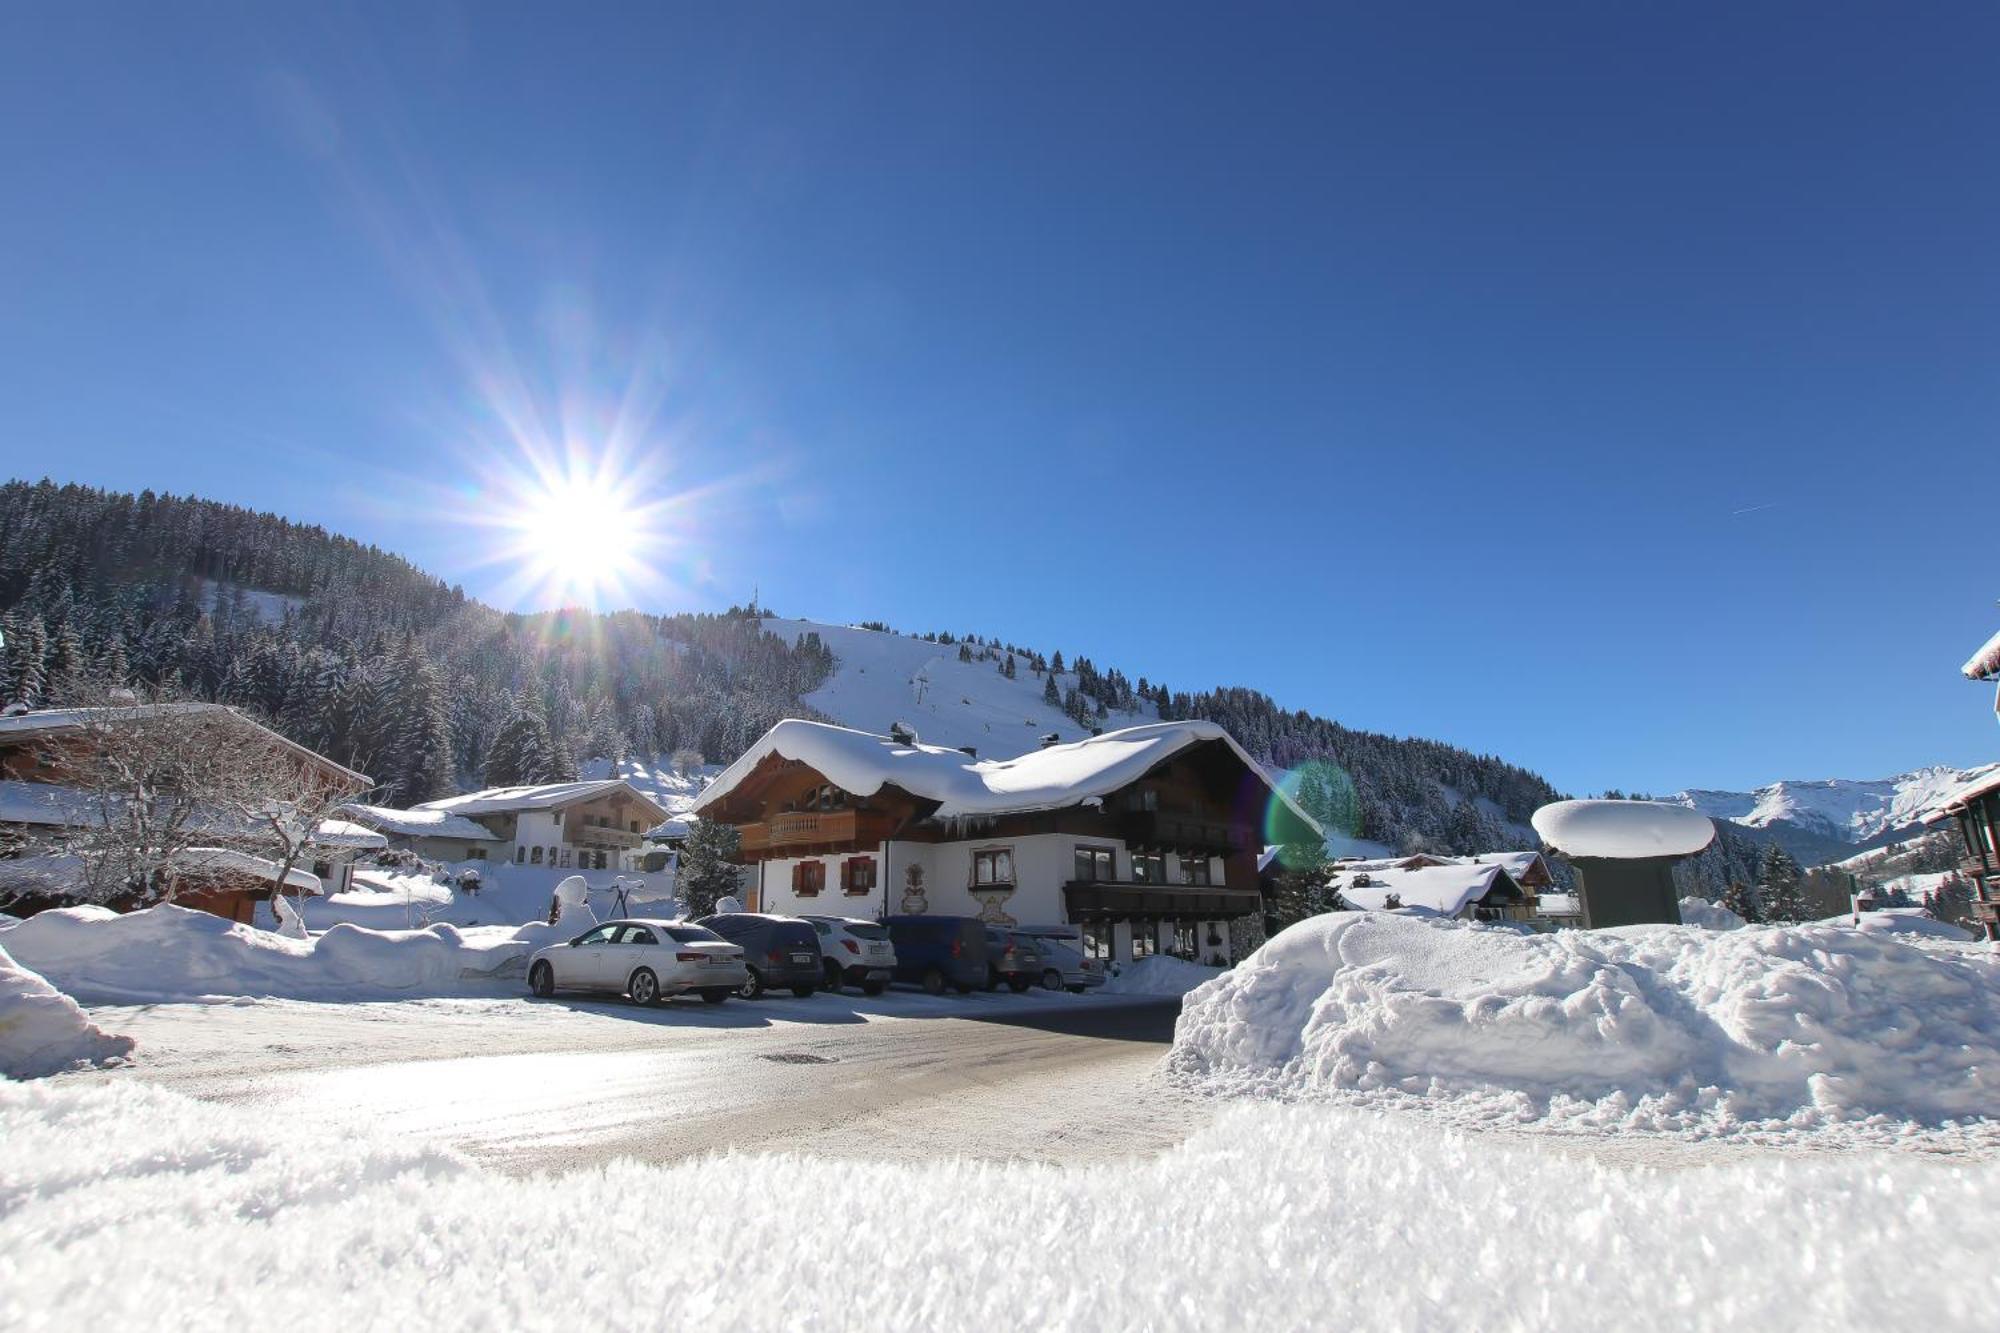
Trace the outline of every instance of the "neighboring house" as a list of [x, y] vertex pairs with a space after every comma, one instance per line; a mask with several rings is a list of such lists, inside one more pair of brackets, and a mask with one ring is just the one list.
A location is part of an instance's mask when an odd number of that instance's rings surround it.
[[[297, 773], [323, 784], [323, 791], [340, 795], [362, 792], [372, 780], [288, 739], [225, 705], [195, 702], [21, 711], [0, 715], [0, 850], [8, 843], [54, 845], [54, 852], [7, 863], [4, 878], [26, 895], [17, 910], [61, 903], [81, 863], [61, 850], [61, 830], [103, 828], [105, 815], [93, 793], [57, 779], [74, 779], [96, 753], [92, 734], [102, 728], [188, 725], [217, 726], [216, 739], [226, 738], [232, 754], [274, 755], [295, 762]], [[177, 902], [247, 923], [257, 902], [270, 900], [280, 866], [236, 847], [218, 846], [185, 849], [163, 870]], [[374, 834], [358, 828], [342, 833], [328, 820], [309, 845], [310, 856], [331, 870]], [[243, 828], [217, 813], [197, 817], [202, 837], [225, 843], [238, 840]], [[299, 866], [286, 876], [287, 887], [298, 894], [320, 893], [320, 877]]]
[[1478, 864], [1470, 859], [1368, 870], [1343, 867], [1328, 884], [1351, 909], [1375, 911], [1417, 909], [1447, 918], [1494, 921], [1530, 921], [1534, 914], [1535, 900], [1500, 863], [1493, 861]]
[[[1973, 882], [1973, 913], [1988, 940], [2000, 940], [2000, 774], [1975, 780], [1952, 795], [1943, 807], [1924, 819], [1927, 825], [1938, 825], [1949, 819], [1956, 824], [1964, 854], [1963, 869]], [[1994, 634], [1961, 668], [1962, 675], [1971, 680], [2000, 684], [2000, 633]], [[2000, 713], [2000, 690], [1996, 690], [1995, 709]]]
[[358, 804], [341, 807], [338, 815], [381, 836], [388, 847], [434, 861], [495, 860], [501, 855], [501, 838], [490, 829], [464, 816], [430, 809], [404, 809]]
[[646, 858], [645, 832], [668, 820], [669, 813], [622, 778], [490, 789], [425, 803], [406, 810], [367, 806], [343, 806], [340, 815], [386, 835], [392, 843], [433, 861], [490, 860], [559, 868], [641, 871]]
[[800, 719], [776, 724], [697, 798], [693, 813], [737, 827], [741, 858], [753, 868], [746, 891], [754, 910], [878, 916], [921, 913], [967, 915], [995, 924], [1075, 924], [1092, 955], [1122, 961], [1160, 951], [1207, 957], [1229, 950], [1229, 923], [1262, 913], [1257, 861], [1265, 842], [1317, 841], [1323, 833], [1220, 726], [1195, 721], [1141, 725], [999, 761], [922, 743], [906, 730], [883, 736]]

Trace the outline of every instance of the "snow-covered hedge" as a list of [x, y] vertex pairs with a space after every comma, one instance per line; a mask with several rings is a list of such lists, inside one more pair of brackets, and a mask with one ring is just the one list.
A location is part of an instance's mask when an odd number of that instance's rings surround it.
[[[1554, 1333], [1701, 1329], [1978, 1328], [1991, 1326], [1990, 1293], [1967, 1277], [1984, 1260], [1987, 1222], [2000, 1214], [2000, 1172], [1988, 1165], [1834, 1156], [1673, 1172], [1621, 1169], [1393, 1118], [1298, 1107], [1253, 1106], [1225, 1117], [1172, 1153], [1090, 1169], [958, 1160], [911, 1164], [734, 1154], [657, 1168], [633, 1163], [528, 1180], [502, 1176], [366, 1123], [304, 1149], [283, 1119], [123, 1083], [0, 1085], [0, 1174], [10, 1202], [0, 1213], [0, 1327], [25, 1328], [541, 1329], [993, 1329], [1021, 1325], [1096, 1330], [1538, 1329]], [[729, 1224], [696, 1225], [669, 1215], [690, 1200], [720, 1201]], [[864, 1320], [852, 1315], [855, 1273], [876, 1293]], [[847, 1199], [849, 1208], [800, 1208], [800, 1199]], [[785, 1244], [745, 1244], [745, 1236], [783, 1236]], [[677, 1219], [665, 1258], [661, 1227]]]
[[1989, 957], [1912, 947], [1889, 937], [1827, 926], [1714, 930], [1670, 925], [1532, 935], [1369, 912], [1316, 917], [1279, 934], [1248, 960], [1187, 999], [1170, 1061], [1186, 1073], [1276, 1092], [1423, 1102], [1460, 1120], [1716, 1132], [1775, 1122], [1802, 1126], [1876, 1118], [1927, 1125], [2000, 1113], [2000, 967]]
[[568, 935], [556, 927], [537, 925], [463, 929], [441, 924], [421, 930], [383, 931], [341, 924], [306, 940], [227, 921], [209, 913], [164, 905], [124, 915], [91, 905], [43, 912], [0, 931], [0, 946], [67, 993], [89, 1002], [176, 1000], [215, 995], [252, 995], [317, 1000], [347, 1000], [447, 993], [520, 975], [529, 951]]
[[1107, 979], [1099, 993], [1114, 994], [1168, 996], [1184, 995], [1221, 974], [1224, 969], [1202, 965], [1167, 955], [1155, 955], [1125, 965], [1118, 975]]
[[56, 989], [45, 978], [19, 964], [0, 947], [0, 1075], [11, 1078], [37, 1078], [82, 1063], [101, 1063], [129, 1054], [134, 1044], [130, 1038], [106, 1034], [93, 1025], [73, 1000]]

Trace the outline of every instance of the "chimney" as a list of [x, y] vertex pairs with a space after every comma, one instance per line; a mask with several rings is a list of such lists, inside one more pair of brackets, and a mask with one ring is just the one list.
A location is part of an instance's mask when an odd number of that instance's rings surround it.
[[1052, 747], [1060, 743], [1060, 735], [1054, 731], [1043, 735], [1039, 738], [1040, 748], [1044, 749]]
[[960, 751], [969, 757], [975, 759], [977, 758], [977, 748], [974, 746], [967, 745], [958, 747]]
[[917, 742], [917, 734], [914, 729], [905, 723], [898, 721], [893, 723], [889, 731], [889, 738], [898, 744], [913, 745]]

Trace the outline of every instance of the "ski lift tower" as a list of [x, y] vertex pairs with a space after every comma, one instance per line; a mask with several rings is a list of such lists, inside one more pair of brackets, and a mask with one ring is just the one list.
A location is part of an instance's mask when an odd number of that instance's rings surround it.
[[1685, 807], [1654, 802], [1615, 800], [1568, 800], [1539, 808], [1530, 822], [1549, 850], [1569, 862], [1577, 872], [1584, 928], [1650, 923], [1680, 924], [1679, 895], [1672, 876], [1672, 865], [1706, 849], [1715, 837], [1715, 827], [1707, 817]]

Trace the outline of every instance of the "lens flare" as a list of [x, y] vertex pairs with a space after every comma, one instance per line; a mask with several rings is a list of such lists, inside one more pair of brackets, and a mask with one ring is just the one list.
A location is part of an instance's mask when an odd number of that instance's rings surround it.
[[[1283, 792], [1317, 821], [1330, 839], [1350, 840], [1359, 836], [1360, 818], [1358, 795], [1352, 779], [1344, 769], [1330, 760], [1310, 760], [1283, 773], [1278, 785]], [[1273, 796], [1267, 807], [1265, 818], [1265, 845], [1284, 845], [1286, 841], [1279, 815], [1283, 805]], [[1292, 858], [1286, 852], [1280, 852], [1280, 862], [1287, 865]]]

